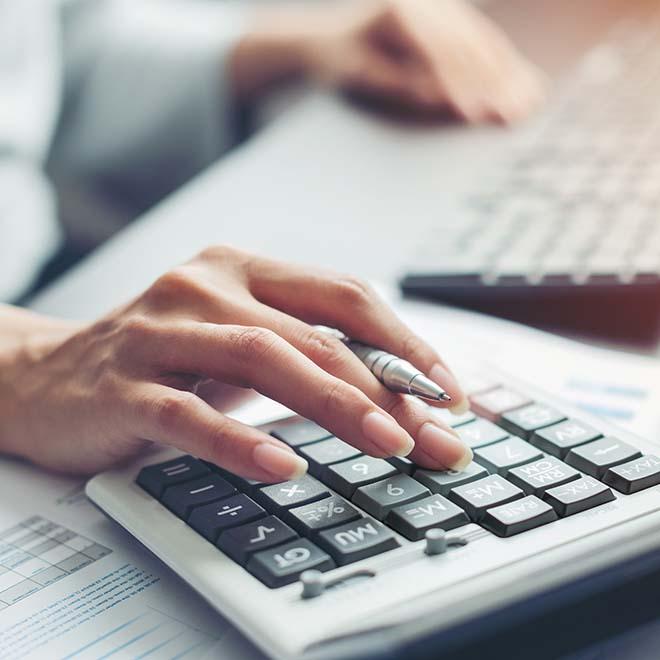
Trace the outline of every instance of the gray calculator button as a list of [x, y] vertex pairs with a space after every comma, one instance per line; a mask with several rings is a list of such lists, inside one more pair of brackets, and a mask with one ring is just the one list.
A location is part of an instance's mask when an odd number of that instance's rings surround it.
[[320, 482], [308, 474], [299, 479], [288, 481], [263, 487], [254, 493], [255, 498], [268, 508], [277, 511], [290, 508], [321, 499], [329, 494], [328, 489]]
[[470, 410], [464, 413], [457, 415], [447, 409], [439, 408], [429, 408], [430, 412], [436, 417], [451, 427], [456, 428], [473, 421], [476, 419], [475, 413]]
[[543, 451], [559, 458], [564, 458], [570, 449], [602, 437], [601, 433], [587, 424], [577, 420], [569, 419], [557, 424], [535, 431], [529, 441]]
[[504, 430], [486, 419], [477, 419], [474, 421], [457, 428], [459, 435], [464, 442], [472, 448], [481, 447], [507, 438], [509, 434]]
[[358, 487], [397, 474], [397, 469], [385, 460], [365, 456], [329, 466], [324, 480], [330, 487], [346, 497], [350, 498]]
[[215, 542], [219, 534], [226, 529], [244, 524], [266, 516], [264, 509], [243, 493], [213, 503], [198, 507], [193, 510], [187, 522], [194, 529], [210, 541]]
[[399, 543], [390, 531], [380, 523], [370, 517], [366, 517], [322, 532], [317, 536], [317, 541], [334, 559], [338, 565], [343, 565], [364, 559], [398, 547]]
[[354, 503], [379, 520], [383, 520], [391, 509], [398, 505], [408, 503], [430, 494], [429, 490], [419, 482], [404, 474], [398, 474], [375, 483], [363, 486], [357, 489], [352, 499]]
[[290, 509], [282, 514], [285, 520], [293, 527], [304, 535], [309, 535], [317, 531], [349, 522], [362, 516], [359, 510], [354, 507], [344, 499], [336, 494], [313, 503]]
[[387, 459], [386, 460], [401, 472], [405, 474], [412, 475], [416, 467], [414, 463], [407, 457], [394, 456]]
[[297, 538], [297, 534], [288, 526], [274, 516], [268, 516], [257, 521], [231, 529], [221, 533], [216, 545], [235, 561], [243, 565], [251, 554], [279, 545]]
[[582, 476], [577, 470], [553, 457], [545, 457], [536, 461], [510, 470], [507, 475], [507, 479], [523, 490], [526, 494], [540, 497], [548, 489], [579, 478]]
[[298, 447], [322, 440], [331, 437], [332, 433], [324, 429], [314, 422], [302, 419], [294, 421], [285, 422], [271, 430], [270, 434], [280, 440], [293, 447]]
[[414, 477], [424, 485], [433, 493], [438, 493], [446, 496], [452, 488], [488, 476], [488, 472], [484, 467], [473, 461], [463, 471], [457, 471], [449, 469], [445, 470], [435, 471], [423, 469], [417, 469], [414, 473]]
[[556, 424], [566, 419], [566, 416], [553, 408], [542, 404], [535, 403], [504, 414], [500, 420], [500, 424], [511, 433], [526, 439], [530, 438], [533, 432], [539, 429]]
[[471, 522], [466, 513], [455, 504], [444, 497], [436, 494], [414, 502], [394, 508], [388, 513], [385, 523], [410, 540], [415, 541], [422, 539], [427, 529], [441, 528], [447, 531]]
[[216, 474], [209, 474], [204, 477], [178, 485], [167, 487], [160, 501], [181, 519], [186, 520], [195, 507], [211, 503], [228, 496], [236, 492], [236, 488], [226, 480]]
[[513, 410], [532, 403], [531, 399], [527, 396], [506, 387], [498, 387], [486, 392], [470, 395], [470, 400], [471, 406], [477, 415], [493, 421], [498, 421], [503, 413]]
[[544, 494], [543, 499], [551, 505], [561, 517], [571, 515], [616, 499], [611, 489], [604, 484], [589, 476], [585, 476], [579, 479], [557, 487], [550, 489]]
[[487, 509], [518, 499], [524, 496], [523, 491], [500, 476], [496, 474], [455, 488], [450, 491], [449, 498], [461, 508], [465, 510], [473, 521], [481, 520]]
[[614, 437], [605, 437], [587, 444], [571, 449], [566, 458], [566, 462], [579, 470], [600, 480], [610, 467], [621, 464], [641, 456], [641, 451]]
[[336, 567], [329, 555], [307, 539], [298, 539], [276, 547], [256, 553], [248, 560], [247, 570], [269, 587], [275, 588], [295, 582], [301, 573], [306, 570], [315, 569], [323, 572]]
[[326, 466], [334, 463], [353, 458], [361, 455], [360, 450], [337, 438], [332, 437], [328, 439], [301, 447], [298, 452], [309, 462], [310, 471], [316, 476], [321, 476]]
[[494, 444], [479, 448], [474, 450], [474, 460], [482, 465], [491, 473], [497, 473], [505, 476], [509, 469], [533, 461], [542, 457], [542, 453], [535, 447], [517, 437], [512, 437]]
[[630, 494], [660, 484], [660, 459], [653, 455], [646, 455], [611, 468], [607, 471], [604, 478], [604, 482], [625, 494]]
[[558, 516], [554, 509], [547, 503], [532, 495], [489, 509], [481, 522], [482, 526], [497, 535], [503, 537], [508, 537], [557, 520]]

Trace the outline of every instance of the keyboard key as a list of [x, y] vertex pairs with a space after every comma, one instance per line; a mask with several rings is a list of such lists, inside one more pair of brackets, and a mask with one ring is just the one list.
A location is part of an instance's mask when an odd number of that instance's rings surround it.
[[208, 475], [186, 483], [168, 487], [165, 491], [160, 501], [180, 518], [186, 520], [195, 507], [211, 503], [226, 497], [236, 492], [235, 487], [226, 480], [215, 474]]
[[532, 495], [525, 497], [503, 505], [489, 509], [481, 522], [482, 526], [500, 537], [508, 537], [554, 521], [558, 519], [557, 513], [549, 504]]
[[526, 439], [529, 439], [534, 431], [560, 422], [566, 419], [566, 416], [553, 408], [542, 404], [535, 403], [519, 409], [505, 413], [500, 420], [500, 425], [513, 434]]
[[274, 588], [280, 587], [296, 581], [301, 573], [306, 570], [315, 569], [323, 572], [336, 567], [329, 555], [307, 539], [298, 539], [279, 546], [256, 553], [248, 560], [247, 570], [269, 587]]
[[589, 476], [585, 476], [579, 479], [557, 487], [550, 489], [544, 494], [543, 499], [550, 504], [561, 517], [569, 516], [616, 499], [611, 489], [604, 484]]
[[564, 458], [570, 449], [592, 441], [601, 437], [601, 433], [583, 422], [572, 419], [569, 419], [558, 424], [543, 428], [534, 432], [529, 441], [543, 451], [559, 458]]
[[344, 499], [337, 495], [333, 495], [313, 503], [291, 509], [282, 514], [286, 521], [293, 527], [302, 534], [309, 535], [326, 528], [346, 523], [361, 517], [362, 513]]
[[465, 510], [472, 520], [477, 521], [481, 520], [487, 509], [521, 498], [525, 495], [522, 490], [510, 483], [500, 476], [496, 474], [455, 488], [450, 491], [449, 498], [461, 508]]
[[572, 449], [566, 457], [566, 462], [579, 470], [588, 474], [598, 479], [602, 478], [609, 468], [639, 457], [642, 453], [637, 449], [613, 437], [606, 437]]
[[457, 415], [447, 409], [430, 407], [429, 409], [434, 416], [438, 418], [452, 428], [456, 428], [470, 422], [474, 421], [476, 417], [475, 413], [470, 410], [464, 413]]
[[269, 509], [278, 511], [318, 500], [328, 495], [329, 491], [322, 483], [309, 475], [306, 475], [299, 479], [288, 481], [263, 487], [254, 493], [254, 497], [257, 499]]
[[441, 495], [432, 495], [413, 503], [394, 508], [390, 511], [385, 521], [385, 523], [410, 540], [415, 541], [422, 539], [427, 530], [433, 528], [441, 528], [447, 531], [471, 522], [466, 513], [456, 505]]
[[473, 449], [479, 447], [494, 443], [509, 437], [508, 433], [500, 427], [485, 419], [478, 419], [474, 421], [457, 428], [459, 435], [464, 442]]
[[334, 463], [353, 458], [361, 455], [360, 450], [337, 438], [333, 437], [313, 444], [307, 445], [299, 449], [299, 453], [307, 460], [309, 464], [310, 472], [316, 476], [321, 476], [326, 466]]
[[433, 492], [447, 496], [450, 490], [455, 487], [488, 476], [488, 472], [484, 467], [473, 461], [462, 471], [457, 471], [449, 469], [445, 470], [437, 471], [422, 469], [417, 469], [414, 473], [414, 477]]
[[219, 534], [226, 529], [244, 524], [266, 516], [265, 510], [245, 494], [239, 494], [214, 503], [194, 508], [187, 522], [190, 526], [210, 541], [215, 542]]
[[494, 422], [499, 420], [502, 414], [508, 411], [516, 409], [526, 405], [532, 403], [530, 398], [513, 390], [503, 387], [499, 387], [485, 392], [474, 394], [469, 397], [472, 408], [476, 414], [489, 420]]
[[494, 444], [479, 448], [474, 450], [474, 460], [482, 465], [491, 473], [497, 473], [505, 476], [509, 469], [538, 459], [542, 457], [542, 453], [535, 447], [517, 437], [512, 437]]
[[384, 460], [367, 456], [363, 456], [359, 458], [329, 466], [326, 474], [325, 481], [328, 486], [346, 497], [350, 498], [358, 487], [397, 474], [396, 468]]
[[274, 516], [269, 516], [250, 523], [230, 529], [220, 534], [216, 545], [235, 561], [243, 565], [247, 562], [249, 555], [288, 542], [298, 537], [294, 530]]
[[401, 472], [405, 474], [412, 475], [416, 467], [414, 463], [407, 457], [402, 457], [394, 456], [387, 459], [387, 461]]
[[582, 476], [577, 470], [553, 457], [544, 457], [544, 458], [522, 466], [511, 469], [507, 475], [507, 479], [520, 488], [527, 494], [539, 497], [548, 489], [579, 478]]
[[352, 499], [355, 504], [377, 519], [383, 521], [390, 509], [398, 505], [408, 503], [430, 494], [430, 491], [419, 482], [404, 474], [398, 474], [375, 483], [363, 486], [357, 489]]
[[298, 447], [313, 443], [331, 437], [331, 433], [310, 420], [302, 419], [284, 423], [271, 431], [271, 435], [292, 447]]
[[393, 535], [385, 526], [369, 517], [365, 517], [332, 529], [320, 532], [317, 539], [320, 546], [326, 550], [340, 566], [364, 559], [398, 547], [399, 543]]
[[646, 455], [623, 464], [610, 468], [606, 473], [603, 480], [607, 484], [615, 488], [619, 491], [625, 494], [630, 494], [660, 484], [660, 459], [653, 455]]
[[145, 467], [140, 472], [136, 481], [141, 487], [153, 496], [159, 499], [167, 487], [183, 483], [209, 474], [209, 470], [201, 461], [191, 456], [185, 455], [178, 458], [162, 463]]

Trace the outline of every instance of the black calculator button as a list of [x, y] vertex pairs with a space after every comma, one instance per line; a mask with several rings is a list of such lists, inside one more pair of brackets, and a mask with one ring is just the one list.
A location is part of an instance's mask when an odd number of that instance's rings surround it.
[[606, 437], [572, 449], [566, 456], [566, 462], [579, 470], [600, 480], [610, 467], [621, 464], [641, 456], [641, 451], [613, 437]]
[[577, 420], [569, 419], [557, 424], [535, 431], [529, 441], [543, 451], [559, 458], [564, 458], [569, 451], [573, 448], [587, 443], [602, 437], [601, 433], [587, 424]]
[[321, 476], [325, 469], [330, 464], [357, 457], [361, 455], [360, 450], [337, 438], [334, 437], [299, 448], [299, 453], [308, 461], [310, 472], [316, 476]]
[[186, 520], [195, 507], [215, 502], [236, 492], [236, 488], [225, 479], [215, 474], [211, 474], [186, 483], [168, 487], [161, 498], [161, 502], [180, 518]]
[[411, 541], [421, 540], [427, 530], [433, 528], [441, 528], [447, 531], [471, 522], [466, 513], [456, 505], [441, 495], [436, 494], [408, 504], [397, 507], [391, 510], [385, 520], [386, 524]]
[[660, 459], [653, 455], [646, 455], [641, 457], [608, 469], [603, 480], [607, 484], [613, 487], [624, 494], [631, 494], [658, 484], [660, 484]]
[[569, 516], [616, 499], [611, 489], [604, 484], [591, 477], [587, 476], [563, 485], [550, 489], [544, 494], [543, 499], [550, 504], [561, 517]]
[[291, 422], [286, 422], [270, 431], [271, 435], [292, 447], [298, 447], [322, 440], [331, 437], [331, 433], [310, 420], [301, 419]]
[[476, 420], [461, 426], [456, 429], [460, 437], [467, 445], [473, 449], [497, 442], [508, 437], [509, 433], [486, 419], [476, 419]]
[[541, 497], [546, 490], [579, 478], [582, 476], [577, 470], [553, 457], [548, 456], [528, 464], [510, 470], [507, 475], [507, 479], [523, 490], [526, 494]]
[[508, 537], [557, 520], [558, 516], [552, 506], [533, 495], [529, 495], [521, 499], [489, 509], [482, 520], [481, 525], [498, 536], [503, 537]]
[[394, 456], [387, 459], [386, 460], [401, 472], [408, 475], [412, 475], [416, 469], [416, 465], [407, 457]]
[[524, 497], [523, 491], [500, 476], [496, 474], [455, 488], [450, 491], [449, 498], [461, 508], [465, 510], [473, 521], [481, 521], [487, 509]]
[[244, 565], [251, 554], [288, 542], [298, 537], [294, 530], [274, 516], [269, 516], [247, 524], [227, 530], [219, 535], [217, 546], [238, 563]]
[[511, 433], [526, 439], [530, 438], [534, 431], [553, 425], [565, 420], [566, 416], [553, 408], [542, 404], [535, 403], [519, 409], [503, 414], [499, 424]]
[[405, 474], [398, 474], [380, 481], [358, 488], [353, 496], [352, 501], [378, 520], [383, 520], [391, 509], [401, 504], [405, 504], [430, 494], [429, 490], [418, 481]]
[[338, 527], [320, 532], [317, 538], [318, 544], [330, 553], [338, 565], [345, 565], [398, 547], [399, 543], [390, 530], [372, 518], [365, 517]]
[[190, 526], [210, 541], [215, 542], [221, 531], [264, 517], [266, 513], [263, 508], [246, 495], [239, 494], [214, 503], [194, 508], [187, 522]]
[[497, 473], [505, 476], [510, 469], [518, 466], [538, 459], [542, 457], [542, 453], [537, 448], [517, 437], [510, 437], [508, 439], [483, 447], [474, 450], [474, 460], [482, 465], [491, 473]]
[[191, 456], [184, 455], [179, 458], [162, 463], [145, 467], [140, 472], [137, 478], [137, 484], [153, 496], [159, 499], [167, 487], [186, 482], [209, 474], [209, 469], [199, 460]]
[[290, 508], [321, 499], [329, 494], [327, 487], [310, 475], [306, 475], [299, 479], [288, 481], [263, 487], [254, 493], [254, 496], [268, 508], [277, 511], [284, 509]]
[[480, 479], [484, 477], [488, 476], [488, 471], [484, 467], [473, 461], [463, 471], [457, 471], [449, 469], [437, 471], [422, 469], [417, 469], [414, 473], [414, 477], [424, 485], [433, 493], [448, 495], [450, 490], [454, 487]]
[[259, 552], [251, 556], [246, 566], [247, 570], [269, 587], [274, 588], [280, 587], [296, 581], [301, 573], [307, 570], [314, 569], [321, 571], [326, 571], [336, 567], [330, 556], [307, 539], [297, 539], [280, 546]]
[[339, 495], [333, 495], [316, 502], [288, 510], [282, 514], [286, 521], [303, 535], [310, 535], [322, 529], [340, 525], [360, 518], [362, 513]]
[[329, 466], [324, 481], [332, 488], [344, 496], [350, 498], [358, 487], [397, 474], [397, 469], [385, 460], [366, 456], [361, 457]]
[[503, 413], [513, 410], [532, 403], [530, 398], [514, 390], [504, 387], [499, 387], [482, 393], [474, 394], [469, 397], [472, 408], [476, 414], [487, 419], [494, 422], [499, 420]]

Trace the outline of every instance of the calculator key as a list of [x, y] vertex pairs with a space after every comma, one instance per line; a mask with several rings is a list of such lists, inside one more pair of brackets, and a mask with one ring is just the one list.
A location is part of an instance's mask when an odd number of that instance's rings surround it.
[[513, 434], [526, 439], [530, 438], [533, 432], [539, 429], [556, 424], [566, 419], [566, 416], [553, 408], [542, 404], [535, 403], [519, 409], [503, 414], [500, 422], [501, 426]]
[[330, 487], [346, 497], [351, 498], [357, 487], [397, 474], [396, 468], [386, 461], [368, 456], [363, 456], [358, 458], [329, 466], [324, 480]]
[[244, 565], [251, 554], [288, 542], [299, 537], [294, 530], [274, 516], [269, 516], [256, 521], [227, 530], [218, 537], [217, 545], [220, 549], [237, 562]]
[[607, 484], [615, 488], [619, 491], [625, 494], [631, 494], [658, 484], [660, 484], [660, 459], [652, 455], [647, 455], [611, 468], [607, 471], [603, 480]]
[[299, 449], [299, 453], [308, 461], [310, 472], [316, 476], [320, 476], [327, 465], [360, 456], [361, 452], [356, 448], [337, 438], [333, 437], [313, 444], [307, 445]]
[[190, 526], [210, 541], [215, 542], [219, 534], [226, 529], [244, 524], [266, 516], [265, 510], [245, 494], [239, 494], [214, 503], [194, 508], [187, 522]]
[[416, 467], [416, 465], [407, 457], [394, 456], [387, 459], [386, 460], [401, 472], [408, 475], [412, 475]]
[[507, 475], [507, 479], [523, 490], [526, 494], [540, 497], [548, 489], [577, 479], [582, 476], [577, 470], [553, 457], [544, 457], [544, 458], [510, 470]]
[[481, 520], [487, 509], [524, 497], [523, 491], [500, 476], [496, 474], [455, 488], [450, 491], [449, 498], [461, 508], [465, 510], [472, 520], [477, 521]]
[[270, 431], [271, 435], [292, 447], [298, 447], [313, 443], [331, 437], [331, 433], [310, 420], [302, 419], [285, 423]]
[[362, 517], [361, 512], [340, 496], [332, 495], [316, 502], [288, 510], [282, 514], [285, 520], [293, 527], [302, 534], [309, 535], [326, 528], [340, 525]]
[[306, 475], [299, 479], [288, 481], [263, 487], [254, 493], [254, 497], [256, 498], [268, 508], [278, 511], [321, 499], [329, 494], [328, 489], [319, 481], [313, 477]]
[[398, 474], [375, 483], [363, 486], [357, 489], [352, 499], [353, 502], [378, 520], [383, 520], [391, 509], [398, 505], [408, 503], [430, 494], [429, 490], [419, 482], [404, 474]]
[[388, 514], [385, 523], [413, 542], [422, 539], [427, 530], [433, 528], [440, 528], [447, 531], [471, 522], [466, 513], [455, 504], [441, 495], [436, 494], [414, 502], [394, 508]]
[[505, 476], [509, 469], [538, 459], [542, 457], [542, 453], [537, 448], [517, 437], [512, 437], [494, 444], [479, 448], [474, 450], [474, 460], [482, 465], [491, 473], [497, 473]]
[[489, 420], [494, 422], [499, 420], [502, 414], [508, 411], [516, 409], [531, 403], [533, 403], [529, 397], [518, 392], [504, 387], [499, 387], [488, 391], [471, 395], [469, 397], [472, 408], [476, 414]]
[[215, 474], [210, 474], [206, 476], [186, 483], [168, 487], [165, 491], [160, 501], [180, 518], [186, 520], [193, 508], [222, 499], [236, 492], [236, 488], [226, 480]]
[[566, 457], [566, 462], [579, 470], [588, 474], [598, 479], [602, 478], [609, 468], [639, 457], [642, 453], [637, 449], [613, 437], [606, 437], [572, 449]]
[[521, 499], [489, 509], [481, 522], [482, 526], [500, 537], [508, 537], [557, 520], [558, 516], [552, 506], [533, 495], [529, 495]]
[[178, 458], [162, 463], [145, 467], [139, 473], [136, 482], [145, 490], [153, 496], [159, 499], [167, 487], [186, 482], [209, 474], [208, 468], [199, 460], [191, 456], [185, 455]]
[[452, 488], [488, 476], [488, 472], [484, 467], [473, 461], [463, 471], [457, 471], [449, 469], [437, 471], [422, 469], [417, 469], [414, 473], [414, 477], [424, 485], [433, 493], [438, 493], [446, 496]]
[[442, 408], [434, 408], [430, 407], [429, 410], [433, 415], [453, 428], [456, 428], [470, 422], [474, 421], [476, 417], [475, 413], [470, 410], [464, 413], [457, 415], [451, 412], [450, 410]]
[[569, 516], [616, 499], [611, 489], [604, 484], [589, 476], [585, 476], [579, 479], [557, 487], [550, 489], [544, 494], [543, 499], [550, 504], [561, 517]]
[[494, 443], [509, 437], [509, 433], [486, 419], [477, 419], [474, 421], [459, 427], [456, 429], [461, 439], [469, 446], [474, 449], [483, 446]]
[[543, 451], [559, 458], [564, 458], [570, 449], [587, 443], [602, 437], [602, 433], [582, 422], [573, 419], [569, 419], [557, 424], [535, 431], [529, 441]]
[[267, 485], [269, 482], [245, 478], [232, 473], [227, 470], [207, 461], [202, 461], [212, 472], [218, 474], [231, 483], [239, 490], [243, 492], [250, 493], [250, 491], [263, 485]]
[[335, 564], [328, 554], [307, 539], [298, 539], [279, 546], [256, 553], [250, 557], [246, 569], [270, 588], [277, 588], [295, 582], [301, 573], [307, 570], [315, 569], [323, 572], [334, 568]]
[[317, 540], [320, 546], [328, 551], [338, 565], [345, 565], [398, 547], [399, 543], [393, 535], [384, 525], [369, 517], [365, 517], [338, 527], [323, 531], [318, 535]]

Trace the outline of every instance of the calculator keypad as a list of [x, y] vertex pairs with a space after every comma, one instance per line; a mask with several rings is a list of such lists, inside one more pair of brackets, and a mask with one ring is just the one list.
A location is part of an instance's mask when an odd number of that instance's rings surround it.
[[245, 479], [189, 455], [143, 468], [136, 479], [138, 485], [267, 586], [275, 589], [295, 581], [307, 568], [324, 571], [398, 548], [402, 538], [418, 542], [430, 528], [452, 530], [474, 521], [498, 537], [512, 536], [615, 500], [611, 487], [626, 495], [660, 484], [660, 457], [643, 455], [637, 448], [602, 433], [578, 419], [568, 418], [559, 410], [532, 400], [523, 393], [490, 383], [469, 390], [474, 411], [455, 417], [443, 409], [434, 412], [454, 428], [474, 451], [475, 459], [464, 471], [420, 469], [408, 458], [379, 459], [367, 456], [311, 421], [293, 417], [269, 427], [272, 434], [309, 460], [311, 474], [293, 481], [271, 484]]

